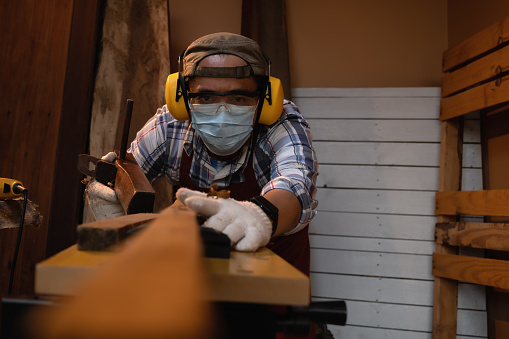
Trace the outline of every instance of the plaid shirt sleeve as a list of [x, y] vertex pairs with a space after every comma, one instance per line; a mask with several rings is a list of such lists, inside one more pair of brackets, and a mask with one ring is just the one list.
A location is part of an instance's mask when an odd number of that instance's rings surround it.
[[258, 161], [259, 171], [270, 171], [270, 180], [263, 186], [262, 195], [273, 189], [285, 189], [295, 194], [302, 206], [302, 211], [299, 223], [295, 228], [286, 234], [292, 234], [305, 227], [316, 214], [315, 210], [318, 204], [316, 197], [316, 180], [318, 173], [318, 161], [312, 145], [312, 135], [308, 124], [295, 105], [290, 101], [285, 99], [283, 113], [279, 120], [265, 134], [261, 136], [260, 145], [264, 153], [266, 161]]
[[165, 105], [157, 110], [156, 114], [147, 122], [137, 134], [135, 139], [131, 144], [129, 152], [133, 154], [140, 167], [145, 173], [150, 182], [151, 181], [177, 168], [179, 144], [182, 144], [187, 130], [188, 125], [188, 121], [177, 121], [170, 113]]

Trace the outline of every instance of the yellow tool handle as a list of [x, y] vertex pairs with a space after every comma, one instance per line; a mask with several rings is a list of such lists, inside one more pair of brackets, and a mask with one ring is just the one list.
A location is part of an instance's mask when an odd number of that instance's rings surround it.
[[4, 178], [0, 178], [0, 199], [3, 199], [16, 197], [22, 194], [23, 192], [23, 186], [22, 182], [19, 181], [14, 179]]

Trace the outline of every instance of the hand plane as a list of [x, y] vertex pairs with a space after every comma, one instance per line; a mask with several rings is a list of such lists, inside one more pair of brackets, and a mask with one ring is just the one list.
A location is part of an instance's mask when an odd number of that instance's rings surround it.
[[[101, 183], [114, 189], [117, 196], [126, 214], [147, 213], [153, 212], [155, 196], [155, 191], [143, 172], [136, 162], [134, 158], [126, 159], [126, 154], [133, 104], [133, 100], [127, 100], [121, 146], [117, 154], [117, 158], [114, 163], [99, 159], [86, 154], [79, 155], [78, 162], [78, 169], [84, 174], [94, 178]], [[92, 171], [90, 168], [92, 165], [96, 167]]]

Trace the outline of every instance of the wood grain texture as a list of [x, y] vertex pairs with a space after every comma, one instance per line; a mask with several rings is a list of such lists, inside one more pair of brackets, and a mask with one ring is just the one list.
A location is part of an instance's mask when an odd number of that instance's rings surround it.
[[454, 93], [465, 89], [469, 87], [486, 81], [492, 79], [509, 70], [509, 45], [503, 48], [487, 55], [482, 58], [452, 72], [444, 74], [442, 81], [442, 97], [446, 97]]
[[462, 214], [467, 215], [494, 216], [509, 216], [509, 190], [482, 190], [480, 191], [443, 192], [438, 192], [436, 195], [436, 205], [435, 212], [439, 215], [458, 215]]
[[437, 243], [445, 245], [469, 247], [496, 250], [509, 251], [509, 224], [499, 223], [485, 223], [463, 222], [454, 222], [452, 223], [437, 223], [435, 230], [435, 238]]
[[455, 47], [449, 49], [443, 53], [443, 65], [442, 70], [445, 72], [474, 58], [509, 41], [509, 17], [508, 17], [492, 25], [463, 41]]
[[501, 260], [471, 257], [448, 254], [433, 253], [433, 275], [444, 278], [460, 281], [501, 288], [505, 289], [509, 289], [509, 262]]
[[[0, 159], [0, 173], [5, 177], [20, 180], [29, 191], [29, 199], [39, 205], [39, 210], [44, 219], [38, 228], [30, 227], [25, 229], [19, 254], [13, 289], [13, 295], [33, 293], [33, 265], [44, 258], [46, 253], [46, 240], [51, 212], [51, 204], [56, 180], [55, 176], [62, 109], [74, 1], [43, 1], [23, 0], [21, 1], [3, 1], [0, 13], [0, 29], [5, 33], [0, 35], [0, 43], [2, 47], [0, 69], [0, 120], [3, 126], [8, 126], [0, 136], [2, 155]], [[0, 296], [7, 293], [10, 270], [8, 261], [12, 260], [18, 230], [1, 230], [0, 235], [1, 252], [0, 259]]]
[[[240, 252], [231, 252], [231, 259], [204, 258], [204, 263], [207, 274], [207, 282], [209, 290], [208, 299], [216, 301], [249, 302], [275, 304], [302, 305], [308, 305], [310, 296], [309, 278], [268, 249], [264, 247], [255, 253]], [[93, 272], [101, 267], [108, 266], [115, 257], [120, 255], [124, 252], [107, 252], [79, 251], [75, 245], [36, 265], [36, 293], [42, 295], [75, 295], [85, 280], [86, 282]]]
[[479, 86], [474, 87], [465, 91], [449, 97], [443, 98], [440, 103], [440, 120], [444, 121], [456, 117], [461, 116], [474, 111], [486, 108], [509, 101], [509, 76], [505, 76], [498, 79]]

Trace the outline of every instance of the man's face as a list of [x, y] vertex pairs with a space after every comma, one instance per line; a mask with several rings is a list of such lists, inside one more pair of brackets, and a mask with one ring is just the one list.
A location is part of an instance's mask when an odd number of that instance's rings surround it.
[[[252, 92], [257, 91], [258, 86], [253, 77], [238, 79], [230, 78], [193, 77], [189, 81], [189, 91], [193, 93], [208, 92], [224, 93], [233, 91]], [[246, 65], [246, 62], [242, 59], [233, 55], [218, 54], [216, 55], [211, 55], [203, 59], [199, 64], [200, 66], [207, 67], [233, 67]], [[256, 114], [252, 122], [254, 123], [256, 118]]]

